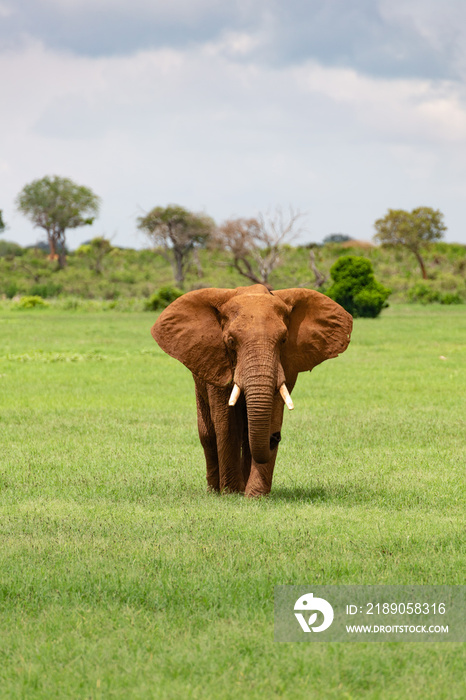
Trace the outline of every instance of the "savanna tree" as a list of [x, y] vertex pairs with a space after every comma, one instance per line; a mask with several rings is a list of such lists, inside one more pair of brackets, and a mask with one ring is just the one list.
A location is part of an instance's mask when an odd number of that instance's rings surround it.
[[410, 211], [389, 209], [385, 216], [375, 222], [376, 235], [373, 237], [382, 244], [397, 245], [402, 245], [406, 247], [415, 255], [420, 267], [423, 279], [427, 279], [427, 274], [421, 250], [430, 243], [441, 239], [447, 228], [443, 221], [443, 215], [439, 210], [435, 210], [429, 207], [419, 207]]
[[45, 230], [50, 248], [50, 259], [58, 259], [59, 268], [63, 268], [66, 263], [66, 230], [92, 224], [99, 211], [100, 198], [87, 187], [78, 185], [69, 179], [56, 176], [48, 176], [35, 180], [25, 186], [18, 196], [16, 201], [17, 209], [30, 220], [34, 226]]
[[83, 244], [76, 250], [76, 254], [84, 258], [88, 261], [90, 266], [97, 274], [101, 274], [103, 269], [103, 263], [104, 259], [113, 249], [110, 241], [103, 237], [96, 237], [91, 240]]
[[0, 233], [3, 233], [6, 227], [6, 226], [3, 219], [3, 213], [1, 209], [0, 211]]
[[350, 236], [346, 234], [338, 233], [333, 233], [328, 235], [323, 238], [323, 243], [325, 244], [334, 243], [339, 244], [347, 242], [352, 240]]
[[252, 282], [269, 286], [269, 278], [271, 274], [280, 264], [280, 249], [282, 245], [290, 241], [298, 235], [297, 221], [303, 215], [290, 209], [288, 217], [284, 215], [281, 209], [277, 209], [270, 215], [259, 214], [256, 218], [239, 218], [227, 220], [217, 229], [215, 239], [217, 245], [230, 253], [233, 259], [233, 265], [240, 274]]
[[184, 285], [186, 270], [193, 252], [198, 248], [206, 245], [215, 228], [214, 221], [208, 216], [191, 212], [178, 205], [169, 205], [165, 207], [155, 207], [144, 216], [138, 218], [137, 228], [145, 233], [164, 258], [171, 264], [177, 285], [182, 288]]

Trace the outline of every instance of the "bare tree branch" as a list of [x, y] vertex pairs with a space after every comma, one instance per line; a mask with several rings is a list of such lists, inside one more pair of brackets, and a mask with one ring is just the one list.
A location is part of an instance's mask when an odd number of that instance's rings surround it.
[[327, 281], [327, 277], [318, 270], [316, 263], [314, 250], [311, 247], [309, 255], [309, 264], [315, 276], [315, 285], [318, 289]]
[[304, 215], [291, 209], [286, 217], [281, 209], [277, 208], [272, 214], [260, 214], [255, 218], [246, 219], [242, 218], [226, 220], [216, 231], [216, 245], [232, 253], [234, 266], [240, 274], [255, 283], [259, 283], [269, 286], [269, 280], [271, 273], [281, 264], [280, 253], [281, 247], [295, 238], [300, 233], [296, 226], [298, 221]]

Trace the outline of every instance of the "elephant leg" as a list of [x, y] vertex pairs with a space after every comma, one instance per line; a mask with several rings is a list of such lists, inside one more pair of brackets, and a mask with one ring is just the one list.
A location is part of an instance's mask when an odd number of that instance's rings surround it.
[[250, 475], [245, 490], [245, 496], [252, 497], [267, 495], [271, 490], [274, 467], [278, 448], [274, 450], [272, 458], [265, 464], [257, 464], [252, 459]]
[[220, 491], [220, 482], [219, 465], [216, 436], [214, 426], [211, 417], [207, 394], [205, 387], [200, 382], [196, 381], [196, 396], [197, 412], [198, 430], [201, 444], [204, 450], [206, 462], [206, 473], [208, 489], [214, 491]]
[[207, 389], [212, 420], [215, 428], [219, 470], [219, 487], [221, 492], [244, 492], [245, 486], [242, 470], [241, 456], [242, 436], [242, 414], [245, 410], [244, 399], [239, 401], [235, 407], [229, 407], [228, 400], [232, 389], [221, 389], [208, 385]]

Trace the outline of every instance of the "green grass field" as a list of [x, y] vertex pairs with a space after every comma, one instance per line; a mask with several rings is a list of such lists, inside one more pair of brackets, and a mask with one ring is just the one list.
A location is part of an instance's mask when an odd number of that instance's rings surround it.
[[375, 320], [357, 319], [351, 345], [344, 355], [300, 376], [293, 398], [296, 411], [286, 415], [271, 496], [257, 501], [206, 493], [203, 454], [197, 438], [193, 381], [187, 369], [158, 350], [150, 335], [152, 314], [58, 312], [54, 310], [0, 311], [0, 698], [8, 698], [352, 698], [356, 699], [465, 698], [464, 645], [445, 643], [278, 644], [273, 641], [273, 591], [277, 584], [463, 584], [465, 567], [464, 474], [466, 395], [466, 312], [464, 307], [394, 307]]

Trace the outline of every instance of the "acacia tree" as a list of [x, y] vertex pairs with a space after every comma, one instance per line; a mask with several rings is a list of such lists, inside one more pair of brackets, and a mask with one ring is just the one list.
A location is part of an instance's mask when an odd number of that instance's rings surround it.
[[333, 243], [341, 244], [349, 241], [352, 240], [351, 237], [346, 234], [338, 233], [333, 233], [328, 235], [323, 238], [323, 242], [324, 244]]
[[260, 214], [255, 218], [240, 218], [227, 220], [217, 229], [215, 239], [216, 245], [230, 252], [233, 258], [233, 265], [240, 274], [251, 281], [269, 286], [269, 278], [274, 269], [280, 264], [280, 249], [283, 244], [292, 240], [298, 233], [296, 226], [298, 219], [303, 215], [290, 209], [289, 216], [285, 217], [281, 209], [276, 209], [274, 213], [267, 215]]
[[0, 212], [0, 233], [3, 233], [4, 229], [5, 231], [6, 226], [3, 219], [3, 213], [1, 209]]
[[86, 259], [89, 263], [91, 269], [97, 274], [102, 274], [103, 268], [103, 262], [105, 257], [112, 252], [113, 248], [110, 241], [104, 237], [96, 237], [86, 243], [84, 243], [76, 250], [76, 254]]
[[89, 188], [78, 185], [69, 179], [56, 176], [47, 176], [43, 178], [35, 180], [24, 187], [17, 197], [16, 204], [19, 211], [32, 221], [33, 225], [46, 230], [50, 251], [50, 259], [56, 259], [58, 253], [58, 264], [61, 269], [66, 265], [65, 247], [66, 243], [66, 230], [92, 224], [99, 210], [100, 198], [92, 192]]
[[429, 207], [419, 207], [410, 211], [389, 209], [385, 217], [375, 221], [376, 234], [374, 238], [383, 244], [396, 245], [402, 245], [406, 247], [415, 255], [420, 267], [423, 279], [428, 279], [424, 261], [421, 252], [422, 248], [431, 242], [441, 239], [447, 228], [443, 222], [443, 215], [439, 210], [435, 210]]
[[147, 235], [155, 247], [159, 249], [160, 254], [172, 265], [174, 277], [178, 286], [182, 288], [184, 284], [186, 269], [193, 251], [197, 248], [204, 246], [214, 230], [215, 225], [213, 220], [208, 216], [191, 212], [178, 205], [170, 205], [164, 208], [159, 206], [154, 208], [144, 216], [138, 218], [137, 227]]

